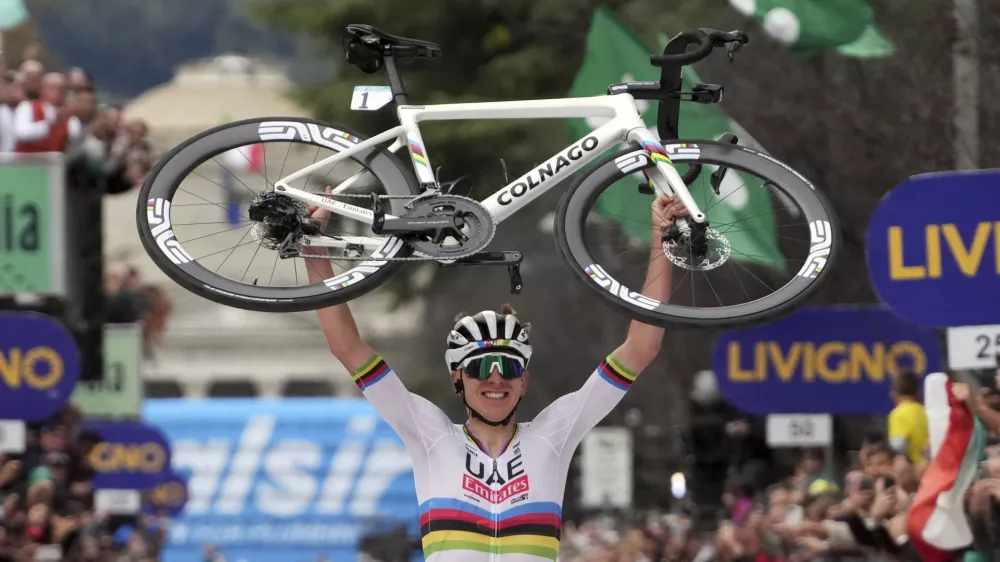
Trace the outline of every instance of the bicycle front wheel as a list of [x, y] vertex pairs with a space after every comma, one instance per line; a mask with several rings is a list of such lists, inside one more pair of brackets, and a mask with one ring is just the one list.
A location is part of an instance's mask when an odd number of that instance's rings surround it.
[[[768, 155], [741, 146], [705, 140], [677, 140], [664, 143], [668, 154], [683, 175], [687, 166], [701, 165], [702, 169], [688, 188], [707, 218], [707, 249], [694, 250], [690, 229], [682, 228], [670, 242], [656, 240], [657, 248], [651, 252], [653, 233], [651, 202], [643, 171], [654, 165], [644, 150], [631, 148], [606, 157], [563, 196], [555, 222], [561, 253], [579, 278], [613, 308], [651, 325], [717, 328], [760, 323], [788, 313], [814, 293], [831, 274], [841, 247], [839, 223], [827, 199], [802, 175]], [[670, 297], [662, 302], [643, 296], [648, 266], [659, 258], [672, 262]]]

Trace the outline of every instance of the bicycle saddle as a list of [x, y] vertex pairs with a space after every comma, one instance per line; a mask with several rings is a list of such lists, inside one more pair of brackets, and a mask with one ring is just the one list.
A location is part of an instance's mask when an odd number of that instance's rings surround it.
[[359, 24], [350, 24], [345, 27], [347, 32], [370, 46], [374, 43], [380, 46], [390, 46], [397, 47], [394, 54], [401, 55], [405, 58], [438, 58], [442, 56], [442, 49], [436, 44], [428, 41], [392, 35], [381, 31], [369, 25]]

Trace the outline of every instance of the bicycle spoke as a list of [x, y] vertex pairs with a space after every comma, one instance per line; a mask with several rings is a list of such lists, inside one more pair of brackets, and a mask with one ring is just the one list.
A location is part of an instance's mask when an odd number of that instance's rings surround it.
[[775, 290], [771, 286], [762, 280], [751, 271], [738, 261], [734, 261], [733, 263], [751, 275], [755, 279], [767, 288], [768, 290], [773, 292]]
[[[230, 252], [223, 261], [216, 269], [215, 272], [217, 273], [220, 268], [225, 263], [235, 250], [237, 248], [242, 246], [242, 240], [246, 238], [246, 236], [253, 230], [251, 229], [246, 232], [237, 244], [237, 245], [232, 248]], [[220, 251], [203, 257], [207, 257], [222, 252]], [[249, 244], [257, 241], [253, 241], [246, 243]], [[226, 250], [221, 250], [224, 251]]]
[[258, 242], [258, 246], [250, 260], [246, 269], [240, 279], [241, 283], [242, 282], [250, 268], [255, 258], [261, 247], [261, 242]]
[[[178, 187], [178, 191], [183, 191], [208, 203], [223, 209], [223, 210], [227, 210], [226, 207], [221, 204], [212, 202], [204, 198], [184, 189], [185, 188]], [[246, 218], [248, 221], [252, 219], [245, 215], [241, 215], [242, 218]]]
[[721, 298], [718, 293], [715, 289], [710, 280], [706, 272], [702, 270], [702, 273], [705, 279], [716, 298], [720, 306], [724, 306]]
[[206, 235], [200, 236], [186, 241], [185, 243], [191, 242], [212, 236], [223, 233], [228, 232], [242, 228], [246, 228], [253, 225], [248, 224], [248, 225], [239, 226], [231, 228], [217, 232]]
[[274, 274], [279, 257], [279, 253], [275, 251], [275, 257], [268, 283], [269, 286], [273, 280]]
[[740, 187], [730, 192], [726, 196], [714, 203], [705, 210], [706, 215], [710, 209], [716, 206], [721, 203], [726, 199], [747, 185], [745, 181]]
[[[255, 197], [257, 196], [257, 192], [254, 191], [241, 180], [237, 175], [232, 172], [224, 165], [218, 162], [214, 156], [212, 160], [224, 170], [228, 174], [241, 184], [248, 191]], [[228, 188], [224, 188], [228, 193], [229, 189]], [[242, 154], [242, 151], [239, 152]]]

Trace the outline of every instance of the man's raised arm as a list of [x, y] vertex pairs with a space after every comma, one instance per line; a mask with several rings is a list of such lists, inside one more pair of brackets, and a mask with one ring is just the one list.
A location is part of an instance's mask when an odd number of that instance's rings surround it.
[[[638, 374], [652, 362], [659, 352], [664, 329], [632, 321], [625, 342], [606, 358], [580, 389], [558, 399], [542, 411], [531, 424], [532, 431], [548, 441], [561, 452], [572, 452], [587, 432], [597, 425], [623, 398]], [[672, 265], [663, 253], [660, 228], [671, 221], [673, 217], [687, 215], [679, 200], [674, 201], [659, 197], [652, 206], [653, 220], [651, 257], [642, 295], [666, 303], [670, 294]]]
[[[668, 302], [671, 289], [671, 263], [663, 253], [661, 238], [661, 228], [669, 224], [673, 218], [688, 215], [682, 204], [678, 198], [671, 200], [659, 196], [652, 205], [652, 213], [653, 227], [650, 259], [647, 269], [647, 275], [643, 286], [642, 295], [660, 302]], [[658, 356], [664, 333], [664, 329], [633, 320], [630, 325], [625, 342], [612, 353], [613, 360], [633, 377], [644, 369]]]
[[[361, 339], [354, 317], [346, 303], [322, 309], [317, 310], [319, 321], [330, 349], [333, 354], [349, 372], [353, 372], [362, 367], [377, 353]], [[310, 283], [320, 283], [324, 280], [334, 276], [332, 266], [328, 260], [312, 258], [306, 258], [305, 261], [308, 277]]]

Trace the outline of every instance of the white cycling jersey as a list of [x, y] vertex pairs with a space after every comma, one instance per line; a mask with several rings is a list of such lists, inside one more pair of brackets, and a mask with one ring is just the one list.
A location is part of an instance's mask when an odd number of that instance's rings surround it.
[[378, 354], [351, 375], [370, 403], [400, 436], [412, 458], [417, 497], [420, 504], [420, 524], [423, 551], [427, 562], [534, 562], [558, 559], [563, 499], [571, 457], [585, 434], [611, 411], [634, 381], [635, 376], [609, 355], [579, 390], [561, 397], [542, 411], [532, 422], [518, 424], [511, 439], [497, 458], [492, 458], [463, 425], [455, 424], [437, 407], [420, 396], [410, 393]]

